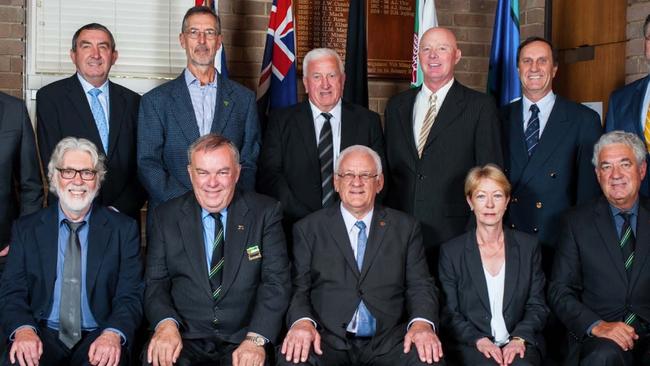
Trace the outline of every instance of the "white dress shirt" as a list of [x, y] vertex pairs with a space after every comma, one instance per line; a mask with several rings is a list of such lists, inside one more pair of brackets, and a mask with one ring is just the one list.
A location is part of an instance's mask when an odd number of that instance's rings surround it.
[[[433, 93], [423, 82], [420, 92], [417, 94], [414, 106], [413, 117], [413, 131], [416, 145], [419, 138], [424, 120], [429, 108], [429, 98]], [[437, 97], [436, 102], [437, 111], [439, 112], [444, 101], [454, 81], [453, 77], [449, 82], [444, 85], [435, 93]]]

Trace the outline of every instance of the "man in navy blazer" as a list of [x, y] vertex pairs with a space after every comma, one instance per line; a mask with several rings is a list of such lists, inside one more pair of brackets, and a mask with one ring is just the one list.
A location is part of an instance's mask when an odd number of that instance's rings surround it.
[[187, 169], [188, 162], [186, 154], [188, 147], [198, 138], [209, 133], [215, 133], [225, 136], [235, 144], [240, 151], [242, 169], [239, 187], [245, 190], [254, 190], [257, 159], [261, 142], [254, 92], [218, 73], [214, 66], [214, 60], [222, 40], [220, 19], [209, 7], [193, 7], [187, 11], [183, 19], [182, 31], [179, 36], [181, 46], [185, 49], [187, 57], [187, 67], [179, 77], [152, 90], [143, 96], [140, 107], [138, 126], [138, 169], [139, 177], [149, 194], [149, 206], [154, 207], [165, 201], [182, 195], [192, 189]]
[[103, 159], [91, 141], [69, 137], [58, 142], [48, 166], [50, 189], [60, 198], [57, 203], [30, 215], [21, 217], [14, 225], [9, 259], [0, 284], [0, 327], [10, 341], [8, 355], [4, 364], [77, 365], [117, 365], [128, 359], [128, 350], [141, 319], [144, 284], [142, 280], [142, 265], [139, 253], [138, 226], [133, 219], [93, 202], [106, 172]]
[[[648, 135], [645, 134], [647, 116], [650, 105], [650, 95], [648, 95], [648, 88], [650, 84], [650, 75], [633, 82], [613, 92], [610, 97], [608, 107], [605, 125], [606, 132], [618, 130], [634, 133], [648, 146], [650, 146], [650, 123], [648, 123]], [[650, 61], [650, 15], [648, 15], [645, 20], [643, 27], [645, 59]], [[640, 188], [640, 194], [647, 197], [650, 196], [650, 183], [647, 175], [646, 175]], [[646, 160], [650, 165], [650, 155], [646, 155]]]

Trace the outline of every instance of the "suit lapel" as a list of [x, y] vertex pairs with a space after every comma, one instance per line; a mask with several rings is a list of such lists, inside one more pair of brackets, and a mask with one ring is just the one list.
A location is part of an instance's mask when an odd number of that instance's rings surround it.
[[363, 281], [368, 273], [371, 266], [382, 245], [388, 229], [390, 225], [390, 223], [386, 216], [386, 211], [380, 207], [375, 207], [371, 225], [364, 255], [360, 280]]
[[466, 100], [463, 91], [457, 81], [454, 81], [445, 98], [441, 106], [429, 133], [424, 149], [428, 149], [432, 143], [447, 127], [451, 126], [458, 116], [466, 107]]
[[340, 205], [335, 205], [327, 208], [327, 212], [326, 225], [323, 226], [325, 231], [331, 235], [336, 245], [342, 254], [349, 267], [350, 267], [355, 276], [360, 276], [360, 274], [354, 254], [340, 209]]
[[518, 185], [522, 174], [528, 163], [528, 157], [523, 128], [523, 121], [522, 102], [520, 98], [510, 106], [508, 118], [507, 117], [509, 139], [508, 140], [509, 146], [510, 164], [509, 179], [515, 187]]
[[650, 254], [650, 207], [648, 207], [648, 202], [642, 198], [640, 198], [636, 230], [636, 243], [634, 259], [630, 280], [630, 285], [627, 289], [633, 289], [636, 282], [643, 273], [643, 269], [647, 262], [647, 259]]
[[110, 230], [106, 228], [107, 219], [104, 212], [99, 209], [94, 208], [88, 223], [89, 227], [87, 249], [86, 283], [86, 288], [89, 299], [91, 298], [97, 277], [98, 274], [101, 269], [101, 265], [104, 257], [104, 253], [108, 245], [111, 235]]
[[358, 124], [353, 113], [351, 108], [349, 104], [345, 102], [342, 102], [341, 133], [341, 138], [340, 151], [341, 151], [355, 143], [355, 141], [360, 141], [360, 139], [356, 138], [358, 133]]
[[[291, 119], [292, 123], [299, 132], [301, 136], [304, 147], [303, 151], [307, 154], [307, 160], [316, 163], [317, 171], [320, 171], [320, 166], [317, 148], [315, 127], [311, 109], [309, 102], [306, 101], [299, 104], [297, 113]], [[318, 178], [320, 184], [320, 175]]]
[[416, 161], [418, 157], [417, 149], [413, 129], [413, 119], [414, 105], [417, 95], [421, 89], [421, 87], [409, 90], [404, 103], [398, 106], [399, 122], [401, 124], [403, 132], [407, 140], [406, 145], [407, 145], [411, 155]]
[[[76, 74], [67, 79], [67, 91], [66, 96], [78, 114], [82, 123], [78, 128], [87, 132], [83, 133], [79, 132], [79, 135], [93, 136], [92, 141], [100, 151], [103, 151], [103, 144], [101, 143], [101, 139], [86, 95], [80, 82]], [[105, 152], [106, 155], [109, 155]]]
[[247, 244], [256, 245], [263, 251], [261, 247], [262, 243], [247, 243], [249, 232], [254, 229], [254, 224], [248, 214], [249, 208], [244, 199], [237, 192], [236, 195], [228, 208], [228, 212], [225, 243], [224, 248], [224, 270], [222, 284], [222, 295], [220, 295], [220, 299], [226, 298], [228, 290], [229, 290], [236, 278], [237, 273], [245, 256], [246, 248]]
[[618, 244], [619, 240], [615, 225], [613, 221], [610, 209], [608, 204], [604, 197], [601, 197], [594, 209], [595, 226], [601, 237], [601, 243], [604, 247], [623, 282], [627, 284], [628, 283], [627, 274], [624, 265], [621, 251]]
[[122, 128], [122, 123], [126, 118], [125, 114], [126, 112], [126, 102], [120, 89], [116, 88], [114, 83], [109, 81], [110, 114], [109, 121], [109, 150], [106, 155], [110, 159], [114, 153], [120, 132]]
[[[34, 229], [35, 233], [36, 245], [39, 253], [42, 266], [43, 276], [47, 281], [46, 292], [47, 290], [46, 298], [51, 299], [57, 274], [58, 248], [58, 203], [55, 202], [47, 208], [41, 218], [41, 224]], [[55, 240], [51, 240], [54, 236]]]
[[230, 116], [235, 106], [236, 100], [233, 99], [232, 95], [233, 91], [230, 84], [226, 83], [224, 78], [221, 74], [217, 74], [217, 93], [215, 105], [215, 109], [211, 128], [211, 132], [219, 134], [222, 134], [230, 120]]
[[185, 201], [181, 207], [182, 215], [185, 219], [178, 222], [181, 235], [181, 240], [187, 254], [194, 273], [194, 276], [206, 295], [212, 299], [212, 291], [210, 287], [207, 268], [203, 234], [203, 228], [201, 216], [201, 210], [192, 193], [188, 193], [185, 197]]
[[186, 84], [183, 71], [178, 78], [173, 81], [173, 85], [171, 93], [173, 98], [173, 108], [172, 108], [174, 116], [186, 140], [190, 144], [200, 137], [200, 134], [190, 95]]
[[486, 280], [476, 238], [476, 233], [473, 229], [468, 236], [465, 244], [465, 248], [467, 261], [465, 262], [467, 267], [466, 270], [469, 272], [481, 303], [488, 312], [490, 312], [489, 297]]
[[644, 118], [645, 112], [642, 116], [641, 108], [642, 108], [645, 95], [648, 83], [650, 80], [650, 75], [644, 78], [643, 82], [639, 83], [637, 86], [632, 99], [630, 102], [632, 107], [628, 110], [632, 110], [632, 115], [625, 116], [626, 120], [630, 121], [633, 126], [635, 133], [643, 138], [643, 131], [641, 131], [639, 120]]
[[504, 313], [513, 297], [519, 277], [520, 265], [520, 251], [519, 244], [509, 230], [504, 230], [505, 240], [505, 276], [504, 293], [503, 306], [502, 310]]

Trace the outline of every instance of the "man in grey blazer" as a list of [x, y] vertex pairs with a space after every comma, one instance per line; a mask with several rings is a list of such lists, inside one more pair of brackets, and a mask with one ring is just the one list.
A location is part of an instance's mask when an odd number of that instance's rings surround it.
[[179, 37], [181, 46], [185, 49], [187, 57], [187, 67], [179, 77], [156, 88], [144, 95], [141, 101], [138, 124], [137, 160], [139, 177], [149, 195], [149, 206], [154, 207], [165, 201], [183, 194], [192, 189], [186, 166], [187, 166], [186, 149], [198, 138], [209, 133], [217, 133], [226, 137], [235, 144], [241, 153], [242, 172], [238, 186], [245, 190], [254, 190], [256, 165], [260, 147], [259, 121], [253, 92], [219, 74], [214, 66], [215, 55], [221, 46], [222, 37], [219, 17], [208, 7], [193, 7], [186, 12]]

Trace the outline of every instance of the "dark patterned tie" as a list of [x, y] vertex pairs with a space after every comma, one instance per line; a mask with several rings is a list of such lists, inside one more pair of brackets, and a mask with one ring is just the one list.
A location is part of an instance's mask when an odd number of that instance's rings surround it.
[[320, 165], [321, 181], [322, 193], [321, 197], [322, 207], [328, 207], [332, 205], [334, 201], [333, 176], [333, 144], [332, 131], [330, 121], [332, 114], [324, 112], [320, 114], [325, 118], [325, 121], [320, 132], [318, 146], [318, 150]]
[[527, 152], [529, 157], [533, 155], [535, 149], [539, 141], [539, 132], [540, 128], [539, 119], [539, 110], [538, 105], [534, 104], [530, 106], [531, 115], [527, 127], [525, 131], [525, 139], [527, 148]]
[[59, 338], [70, 350], [81, 338], [81, 251], [78, 230], [87, 222], [74, 222], [64, 219], [63, 221], [70, 231], [65, 252], [63, 270], [63, 276], [61, 284], [59, 318]]
[[[631, 219], [632, 213], [628, 212], [620, 212], [619, 214], [624, 220], [621, 230], [619, 244], [621, 251], [628, 278], [629, 279], [634, 259], [635, 241], [635, 236], [631, 226]], [[625, 316], [624, 322], [628, 325], [634, 326], [636, 319], [636, 313], [630, 312]]]
[[221, 291], [222, 278], [224, 263], [224, 231], [221, 219], [221, 213], [210, 213], [214, 220], [215, 233], [212, 248], [212, 254], [210, 266], [209, 279], [214, 301], [218, 299]]

